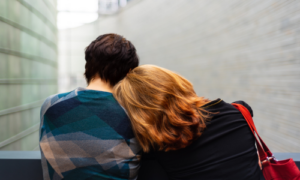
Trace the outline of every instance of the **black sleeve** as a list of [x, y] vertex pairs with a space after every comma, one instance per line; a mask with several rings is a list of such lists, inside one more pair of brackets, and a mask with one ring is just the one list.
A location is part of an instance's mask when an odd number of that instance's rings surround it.
[[146, 153], [142, 154], [141, 162], [141, 166], [138, 173], [138, 177], [137, 180], [167, 180], [169, 179], [167, 174], [161, 165], [156, 158], [154, 154], [155, 153]]
[[240, 104], [247, 108], [253, 118], [253, 112], [251, 107], [245, 102], [241, 100], [237, 101], [232, 102], [234, 103]]

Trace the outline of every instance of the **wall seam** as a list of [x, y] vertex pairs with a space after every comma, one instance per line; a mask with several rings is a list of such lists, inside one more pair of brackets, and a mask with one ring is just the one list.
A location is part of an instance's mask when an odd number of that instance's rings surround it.
[[[56, 30], [56, 26], [41, 13], [36, 9], [32, 6], [26, 2], [22, 0], [16, 0], [19, 2], [25, 7], [38, 17], [43, 21], [45, 22], [46, 21], [45, 25], [46, 23], [50, 28], [55, 35], [57, 31]], [[48, 5], [47, 7], [49, 8]]]
[[40, 123], [38, 123], [31, 127], [11, 137], [1, 142], [0, 143], [0, 149], [8, 145], [25, 137], [39, 130]]
[[46, 100], [44, 99], [40, 100], [39, 100], [32, 103], [22, 105], [14, 107], [7, 109], [1, 110], [0, 112], [0, 116], [2, 116], [18, 112], [27, 110], [35, 108], [42, 106], [40, 105]]
[[26, 79], [0, 79], [0, 85], [15, 84], [37, 84], [35, 83], [42, 84], [53, 84], [57, 83], [57, 78], [45, 79], [37, 79], [30, 78]]
[[2, 48], [0, 48], [0, 53], [11, 55], [27, 59], [29, 60], [38, 62], [50, 65], [54, 67], [57, 67], [57, 62], [44, 58], [37, 56], [31, 55], [16, 51], [6, 49]]
[[14, 27], [21, 30], [34, 37], [41, 41], [42, 41], [51, 47], [55, 50], [56, 53], [57, 51], [57, 46], [51, 41], [35, 32], [26, 27], [23, 26], [8, 19], [4, 18], [0, 16], [0, 21], [1, 21], [10, 25], [13, 27]]

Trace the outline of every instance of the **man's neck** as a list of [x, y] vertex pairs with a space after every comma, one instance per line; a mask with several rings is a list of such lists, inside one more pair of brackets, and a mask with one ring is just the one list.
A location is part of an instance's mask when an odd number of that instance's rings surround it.
[[113, 89], [111, 85], [109, 84], [110, 83], [103, 80], [99, 77], [96, 77], [92, 79], [86, 89], [95, 90], [99, 91], [112, 92], [112, 88]]

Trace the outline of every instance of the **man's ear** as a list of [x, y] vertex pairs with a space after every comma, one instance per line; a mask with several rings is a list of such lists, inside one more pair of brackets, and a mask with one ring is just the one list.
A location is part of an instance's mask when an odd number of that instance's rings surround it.
[[130, 73], [132, 69], [130, 67], [130, 69], [127, 74], [127, 76], [129, 72]]

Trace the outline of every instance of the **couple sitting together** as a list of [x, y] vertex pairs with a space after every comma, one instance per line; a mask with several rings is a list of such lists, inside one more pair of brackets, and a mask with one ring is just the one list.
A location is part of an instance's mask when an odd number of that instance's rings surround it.
[[[43, 175], [45, 180], [122, 180], [147, 179], [158, 180], [162, 179], [179, 180], [226, 180], [260, 180], [260, 170], [255, 140], [243, 116], [235, 107], [221, 99], [211, 100], [198, 96], [195, 92], [191, 83], [181, 76], [169, 70], [152, 65], [139, 65], [139, 59], [132, 43], [121, 36], [116, 34], [106, 34], [100, 36], [85, 49], [85, 77], [89, 86], [85, 88], [78, 88], [70, 92], [50, 96], [43, 104], [41, 110], [40, 145], [42, 160]], [[243, 105], [252, 113], [251, 108], [243, 101], [235, 102]]]

